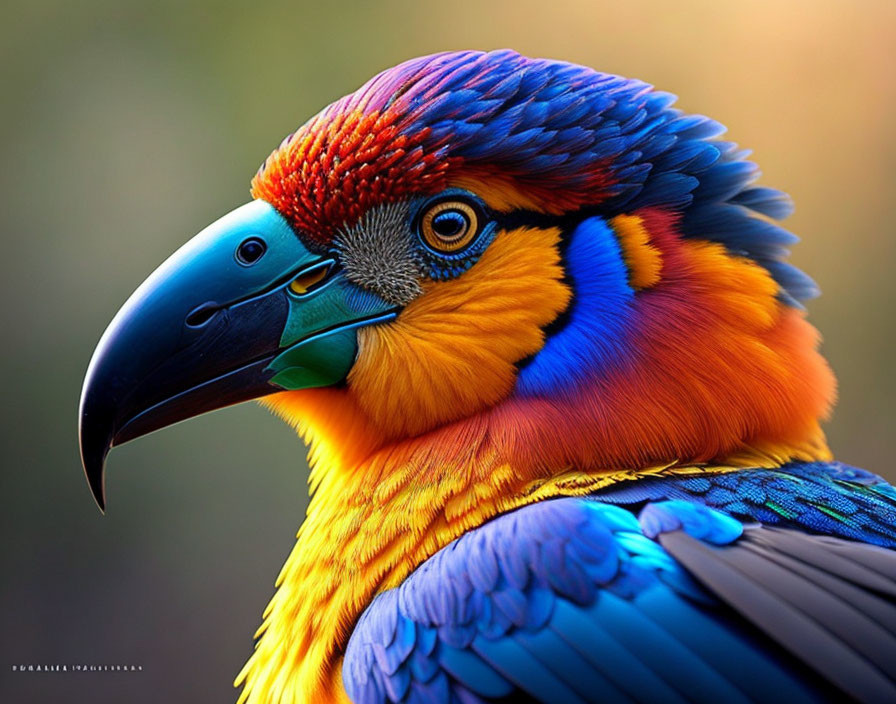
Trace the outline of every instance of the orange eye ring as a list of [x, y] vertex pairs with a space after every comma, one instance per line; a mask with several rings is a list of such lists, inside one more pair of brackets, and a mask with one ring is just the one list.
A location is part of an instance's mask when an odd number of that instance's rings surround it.
[[420, 221], [420, 227], [421, 233], [427, 245], [437, 251], [444, 252], [455, 252], [467, 246], [478, 233], [480, 226], [479, 217], [475, 209], [467, 203], [459, 200], [447, 200], [432, 205], [423, 215]]

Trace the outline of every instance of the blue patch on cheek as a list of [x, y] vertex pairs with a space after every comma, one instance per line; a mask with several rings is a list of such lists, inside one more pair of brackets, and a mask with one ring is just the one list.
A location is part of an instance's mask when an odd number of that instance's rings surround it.
[[633, 315], [630, 306], [635, 293], [628, 283], [628, 272], [614, 232], [602, 218], [592, 217], [580, 223], [572, 233], [565, 257], [567, 273], [572, 282], [573, 296], [567, 322], [563, 328], [549, 335], [542, 350], [519, 373], [515, 392], [521, 395], [548, 395], [576, 386], [584, 377], [599, 375], [609, 367], [618, 366], [627, 352], [627, 324]]

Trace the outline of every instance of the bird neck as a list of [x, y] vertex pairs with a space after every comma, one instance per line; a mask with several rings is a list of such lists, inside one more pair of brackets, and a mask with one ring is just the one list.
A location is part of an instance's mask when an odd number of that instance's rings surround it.
[[[778, 285], [767, 270], [751, 258], [732, 253], [719, 243], [682, 237], [678, 229], [679, 216], [665, 211], [647, 209], [608, 220], [593, 218], [582, 223], [571, 235], [565, 258], [576, 297], [563, 325], [548, 338], [543, 348], [520, 373], [513, 396], [493, 409], [509, 430], [505, 440], [524, 456], [534, 453], [539, 465], [559, 467], [570, 465], [586, 470], [619, 467], [643, 467], [666, 463], [727, 463], [733, 458], [750, 454], [780, 462], [799, 457], [826, 459], [828, 451], [820, 424], [830, 413], [837, 386], [832, 371], [818, 351], [819, 334], [805, 319], [805, 311], [782, 302]], [[618, 256], [606, 256], [616, 248]]]
[[[378, 592], [398, 586], [413, 570], [453, 540], [498, 515], [546, 499], [590, 494], [617, 483], [652, 477], [732, 472], [745, 467], [776, 467], [783, 460], [775, 454], [751, 448], [718, 464], [671, 463], [633, 468], [579, 468], [568, 465], [549, 468], [510, 453], [503, 439], [513, 429], [500, 427], [500, 417], [468, 419], [417, 437], [378, 445], [370, 428], [360, 421], [350, 397], [321, 389], [289, 398], [289, 408], [295, 410], [297, 402], [305, 407], [299, 429], [309, 443], [311, 500], [295, 546], [277, 579], [277, 590], [265, 612], [257, 647], [235, 683], [244, 687], [239, 704], [259, 704], [270, 701], [348, 702], [341, 679], [342, 656], [356, 621]], [[788, 458], [807, 461], [828, 456], [825, 446], [810, 442], [789, 452]], [[513, 415], [503, 417], [504, 422], [515, 423]]]
[[[244, 686], [240, 704], [280, 701], [348, 702], [341, 680], [341, 660], [352, 630], [364, 609], [379, 592], [396, 587], [417, 567], [456, 538], [501, 514], [549, 498], [586, 495], [620, 482], [661, 475], [691, 475], [732, 471], [736, 466], [660, 466], [636, 470], [583, 471], [570, 468], [550, 473], [508, 463], [485, 427], [459, 429], [380, 448], [355, 466], [342, 464], [345, 458], [319, 438], [313, 445], [311, 483], [314, 492], [294, 547], [277, 580], [277, 590], [267, 608], [255, 650], [235, 683]], [[742, 463], [756, 465], [757, 458], [744, 458]], [[279, 699], [270, 692], [282, 692]]]

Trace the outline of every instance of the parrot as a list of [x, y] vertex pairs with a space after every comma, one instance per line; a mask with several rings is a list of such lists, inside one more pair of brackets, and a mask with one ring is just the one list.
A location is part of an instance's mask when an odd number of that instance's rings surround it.
[[79, 408], [80, 451], [89, 489], [105, 510], [105, 458], [112, 447], [200, 414], [255, 398], [296, 429], [307, 447], [309, 503], [244, 667], [235, 680], [240, 704], [435, 702], [466, 704], [493, 702], [896, 702], [896, 490], [878, 475], [835, 460], [822, 429], [833, 408], [837, 385], [803, 303], [819, 293], [814, 281], [787, 260], [797, 237], [778, 223], [793, 211], [789, 195], [759, 184], [759, 169], [714, 120], [673, 107], [677, 97], [645, 83], [562, 61], [527, 57], [510, 49], [424, 55], [384, 71], [305, 122], [269, 155], [251, 181], [251, 199], [189, 239], [132, 294], [105, 330], [87, 368]]

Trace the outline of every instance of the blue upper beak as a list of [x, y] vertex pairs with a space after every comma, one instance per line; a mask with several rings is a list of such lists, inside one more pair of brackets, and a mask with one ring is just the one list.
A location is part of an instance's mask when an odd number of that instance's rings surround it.
[[104, 508], [104, 461], [111, 447], [201, 413], [282, 390], [330, 385], [345, 379], [357, 352], [356, 327], [392, 319], [396, 311], [381, 299], [357, 288], [344, 278], [334, 256], [310, 251], [283, 217], [268, 203], [257, 200], [238, 208], [206, 228], [163, 263], [126, 302], [106, 330], [91, 359], [81, 395], [79, 428], [82, 460], [90, 488], [100, 508]]

